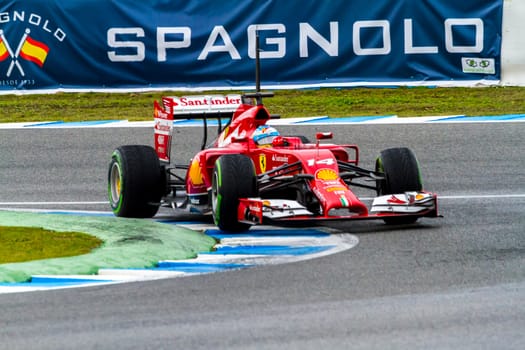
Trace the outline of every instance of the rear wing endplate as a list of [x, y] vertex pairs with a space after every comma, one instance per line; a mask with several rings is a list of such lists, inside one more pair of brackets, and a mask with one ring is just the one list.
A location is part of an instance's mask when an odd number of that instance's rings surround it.
[[[205, 95], [174, 97], [162, 97], [162, 105], [156, 101], [154, 103], [154, 132], [155, 150], [160, 160], [170, 163], [171, 143], [174, 120], [200, 119], [204, 120], [205, 134], [206, 132], [206, 119], [211, 118], [217, 119], [226, 118], [231, 119], [235, 112], [243, 102], [241, 95]], [[203, 144], [205, 142], [206, 135]]]

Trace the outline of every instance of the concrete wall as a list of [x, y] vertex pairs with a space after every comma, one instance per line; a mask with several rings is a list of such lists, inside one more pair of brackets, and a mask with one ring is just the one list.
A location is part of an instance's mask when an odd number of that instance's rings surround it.
[[502, 54], [501, 65], [502, 63], [501, 85], [515, 85], [525, 86], [525, 0], [504, 0]]

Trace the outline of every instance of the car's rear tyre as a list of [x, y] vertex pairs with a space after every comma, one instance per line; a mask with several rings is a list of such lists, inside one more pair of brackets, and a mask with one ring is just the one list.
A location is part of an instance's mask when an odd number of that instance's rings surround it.
[[257, 196], [257, 181], [255, 167], [251, 159], [245, 155], [237, 154], [230, 154], [219, 157], [215, 164], [212, 179], [212, 184], [211, 199], [214, 222], [221, 230], [235, 232], [247, 230], [251, 225], [237, 221], [237, 210], [239, 203], [239, 198], [253, 197]]
[[[422, 185], [421, 174], [417, 160], [413, 152], [407, 148], [390, 148], [382, 151], [376, 161], [376, 171], [384, 173], [386, 179], [377, 181], [377, 195], [397, 194], [409, 191], [422, 191]], [[390, 224], [408, 224], [417, 221], [418, 216], [402, 216], [398, 217], [384, 218], [385, 223]]]
[[108, 197], [114, 214], [120, 217], [141, 218], [149, 218], [154, 216], [158, 211], [164, 188], [164, 184], [162, 170], [159, 159], [153, 148], [142, 145], [130, 145], [118, 147], [112, 154], [111, 161], [109, 166], [108, 179]]

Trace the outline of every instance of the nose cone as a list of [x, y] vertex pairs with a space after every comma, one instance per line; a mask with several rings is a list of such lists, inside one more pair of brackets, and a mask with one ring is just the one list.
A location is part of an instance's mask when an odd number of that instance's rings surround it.
[[343, 209], [347, 208], [350, 212], [356, 213], [360, 215], [368, 215], [368, 207], [358, 199], [353, 192], [351, 192], [343, 181], [339, 178], [331, 180], [323, 180], [317, 179], [314, 192], [318, 198], [323, 208], [323, 212], [326, 217], [331, 209]]

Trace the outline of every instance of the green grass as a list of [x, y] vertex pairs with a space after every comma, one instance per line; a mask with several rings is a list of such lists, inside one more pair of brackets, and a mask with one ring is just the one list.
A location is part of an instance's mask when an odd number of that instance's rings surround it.
[[[403, 88], [363, 88], [341, 89], [275, 90], [275, 97], [263, 101], [272, 114], [280, 114], [283, 118], [292, 117], [328, 115], [334, 117], [350, 116], [397, 115], [401, 117], [449, 115], [462, 114], [471, 116], [490, 115], [517, 114], [525, 113], [525, 87], [441, 88]], [[79, 121], [125, 119], [134, 121], [151, 120], [153, 101], [167, 95], [187, 95], [196, 93], [163, 91], [152, 93], [62, 93], [38, 95], [0, 95], [0, 122], [56, 121]], [[237, 92], [206, 92], [204, 93], [239, 93]]]
[[101, 246], [103, 242], [99, 238], [79, 232], [59, 232], [47, 230], [41, 228], [19, 227], [4, 227], [0, 226], [0, 264], [21, 262], [34, 260], [63, 257], [74, 256], [89, 253], [94, 249]]

